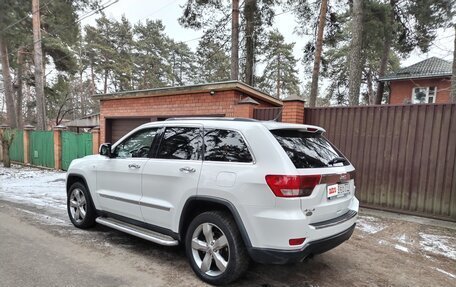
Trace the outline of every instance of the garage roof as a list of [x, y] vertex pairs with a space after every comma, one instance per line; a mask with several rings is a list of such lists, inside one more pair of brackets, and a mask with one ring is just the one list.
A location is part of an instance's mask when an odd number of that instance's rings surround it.
[[127, 98], [138, 98], [175, 95], [208, 92], [212, 92], [234, 90], [239, 91], [251, 97], [262, 100], [277, 106], [283, 106], [282, 101], [244, 83], [239, 81], [228, 81], [222, 82], [199, 84], [186, 86], [170, 87], [158, 88], [139, 90], [127, 91], [104, 94], [98, 94], [93, 96], [95, 99], [104, 100]]

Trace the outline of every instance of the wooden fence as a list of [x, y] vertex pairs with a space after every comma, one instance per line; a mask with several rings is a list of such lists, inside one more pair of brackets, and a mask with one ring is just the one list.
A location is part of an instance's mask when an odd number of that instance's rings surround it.
[[358, 198], [364, 206], [428, 216], [456, 221], [456, 104], [427, 104], [423, 105], [375, 106], [320, 108], [305, 108], [305, 123], [321, 126], [327, 130], [326, 135], [349, 159], [357, 169], [356, 182]]

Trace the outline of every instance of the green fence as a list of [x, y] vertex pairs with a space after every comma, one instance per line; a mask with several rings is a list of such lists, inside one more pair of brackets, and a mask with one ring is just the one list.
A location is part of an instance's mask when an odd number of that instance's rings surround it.
[[30, 131], [30, 145], [29, 147], [30, 161], [32, 165], [48, 167], [53, 168], [54, 166], [54, 137], [52, 131]]
[[89, 133], [79, 133], [81, 134], [70, 132], [65, 131], [61, 133], [62, 145], [62, 169], [67, 170], [70, 164], [73, 159], [80, 158], [92, 154], [92, 135]]
[[13, 161], [20, 162], [24, 162], [24, 154], [23, 149], [24, 151], [23, 136], [23, 131], [17, 131], [16, 130], [14, 139], [11, 145], [9, 150], [10, 158]]

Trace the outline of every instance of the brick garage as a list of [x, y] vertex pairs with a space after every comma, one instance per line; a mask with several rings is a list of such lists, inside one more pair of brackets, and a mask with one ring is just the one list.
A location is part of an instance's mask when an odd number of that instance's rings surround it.
[[[163, 88], [96, 95], [95, 98], [100, 100], [100, 142], [114, 142], [127, 132], [140, 124], [151, 121], [162, 120], [172, 117], [199, 116], [242, 117], [252, 118], [254, 108], [281, 107], [283, 102], [236, 80], [228, 82], [168, 88]], [[293, 100], [289, 103], [301, 105], [303, 110], [303, 103], [299, 100]]]

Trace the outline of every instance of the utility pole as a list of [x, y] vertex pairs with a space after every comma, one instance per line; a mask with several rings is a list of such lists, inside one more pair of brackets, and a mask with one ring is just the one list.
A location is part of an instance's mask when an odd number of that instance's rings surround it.
[[232, 15], [231, 48], [231, 80], [238, 80], [239, 76], [239, 0], [232, 0]]
[[34, 52], [35, 78], [36, 109], [37, 113], [37, 130], [46, 130], [47, 123], [46, 122], [46, 115], [45, 102], [44, 87], [43, 64], [43, 58], [41, 42], [40, 12], [40, 5], [39, 0], [32, 0], [32, 24], [33, 30]]

